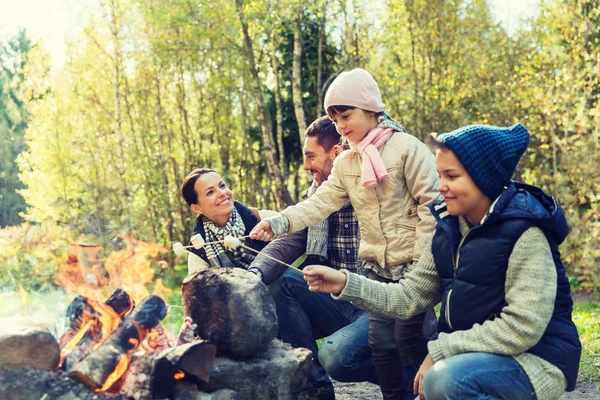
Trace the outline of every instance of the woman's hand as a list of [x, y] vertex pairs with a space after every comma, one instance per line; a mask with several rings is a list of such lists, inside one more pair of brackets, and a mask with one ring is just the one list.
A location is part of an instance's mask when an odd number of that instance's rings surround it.
[[259, 240], [263, 241], [268, 242], [272, 240], [274, 236], [274, 234], [270, 225], [265, 219], [256, 225], [250, 233], [250, 238], [255, 240]]
[[426, 400], [423, 390], [423, 379], [425, 375], [428, 371], [434, 364], [434, 362], [429, 354], [427, 355], [422, 363], [420, 368], [417, 373], [415, 377], [413, 391], [414, 389], [414, 393], [418, 393], [420, 400]]
[[311, 265], [303, 268], [304, 279], [307, 281], [310, 291], [317, 292], [331, 293], [338, 295], [345, 287], [347, 280], [347, 275], [344, 273], [328, 267], [319, 265]]

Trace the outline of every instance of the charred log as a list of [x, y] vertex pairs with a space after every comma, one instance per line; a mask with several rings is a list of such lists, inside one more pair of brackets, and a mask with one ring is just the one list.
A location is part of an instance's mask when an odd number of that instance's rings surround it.
[[208, 382], [216, 353], [216, 346], [203, 340], [192, 343], [161, 351], [153, 352], [133, 357], [120, 391], [123, 394], [136, 399], [154, 399], [170, 397], [175, 386], [176, 380], [184, 378], [196, 383]]
[[[66, 349], [64, 359], [61, 368], [63, 370], [68, 371], [88, 355], [101, 341], [106, 335], [102, 331], [108, 328], [105, 324], [113, 324], [113, 327], [117, 327], [123, 316], [130, 312], [134, 306], [134, 302], [131, 298], [128, 293], [120, 289], [116, 289], [110, 297], [106, 301], [103, 307], [90, 300], [84, 298], [86, 306], [93, 309], [92, 321], [89, 327], [78, 342], [74, 348], [67, 353], [68, 349]], [[105, 318], [100, 317], [104, 314]]]
[[121, 376], [127, 367], [132, 354], [151, 329], [157, 326], [167, 313], [167, 307], [163, 300], [156, 296], [147, 296], [104, 342], [71, 370], [70, 375], [75, 379], [87, 385], [93, 389], [99, 389], [106, 390]]
[[84, 323], [89, 320], [95, 318], [97, 314], [86, 297], [77, 294], [66, 310], [66, 328], [65, 333], [60, 337], [59, 344], [61, 349], [67, 346], [67, 345], [82, 328]]

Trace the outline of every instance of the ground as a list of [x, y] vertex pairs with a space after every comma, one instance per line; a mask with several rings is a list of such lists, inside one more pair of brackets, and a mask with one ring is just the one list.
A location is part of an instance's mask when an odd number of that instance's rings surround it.
[[[334, 382], [336, 397], [337, 400], [382, 400], [382, 396], [378, 386], [367, 382], [357, 383], [350, 383]], [[563, 395], [559, 400], [600, 400], [600, 390], [596, 384], [592, 383], [579, 383], [574, 391]]]

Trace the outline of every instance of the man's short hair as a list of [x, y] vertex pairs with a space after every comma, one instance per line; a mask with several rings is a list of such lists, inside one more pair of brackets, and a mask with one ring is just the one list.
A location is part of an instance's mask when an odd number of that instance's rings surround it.
[[327, 116], [323, 116], [314, 121], [305, 131], [305, 137], [317, 137], [317, 143], [321, 146], [328, 152], [336, 145], [340, 145], [341, 139], [341, 135], [337, 131], [333, 121]]
[[201, 175], [212, 172], [217, 172], [213, 170], [208, 168], [200, 168], [194, 170], [188, 174], [184, 180], [181, 188], [181, 192], [184, 199], [189, 207], [193, 204], [197, 204], [198, 194], [195, 190], [195, 184], [197, 180]]

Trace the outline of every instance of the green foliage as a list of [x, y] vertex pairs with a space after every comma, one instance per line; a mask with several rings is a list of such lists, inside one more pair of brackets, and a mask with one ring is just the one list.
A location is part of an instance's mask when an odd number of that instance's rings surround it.
[[27, 37], [25, 31], [20, 31], [16, 36], [4, 43], [0, 40], [0, 227], [15, 225], [22, 222], [21, 213], [25, 211], [25, 201], [18, 191], [24, 187], [18, 176], [19, 172], [15, 159], [25, 149], [24, 142], [24, 136], [29, 116], [25, 106], [26, 94], [24, 90], [24, 73], [28, 59], [28, 53], [31, 47], [31, 43]]
[[581, 342], [583, 347], [578, 380], [588, 382], [600, 382], [600, 303], [583, 301], [574, 303], [573, 320], [577, 326]]
[[55, 282], [55, 275], [58, 268], [66, 263], [67, 257], [66, 253], [68, 245], [72, 237], [71, 230], [52, 225], [31, 225], [26, 223], [21, 225], [7, 228], [0, 230], [0, 283], [0, 287], [15, 290], [21, 288], [27, 291], [36, 291], [56, 288]]

